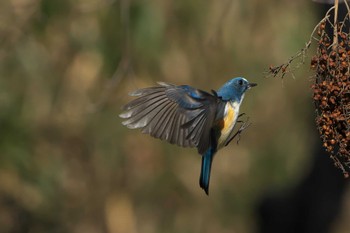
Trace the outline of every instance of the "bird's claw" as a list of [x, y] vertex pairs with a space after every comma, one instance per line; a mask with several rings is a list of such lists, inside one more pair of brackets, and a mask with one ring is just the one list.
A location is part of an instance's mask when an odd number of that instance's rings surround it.
[[[237, 139], [237, 144], [238, 144], [241, 138], [241, 133], [252, 124], [247, 122], [250, 120], [249, 119], [249, 116], [246, 121], [237, 120], [237, 123], [243, 123], [240, 126], [240, 127], [237, 131], [230, 139], [225, 145], [226, 147], [235, 137], [239, 137]], [[240, 117], [246, 114], [244, 113], [243, 113], [238, 116], [239, 117]]]
[[238, 137], [237, 139], [237, 143], [238, 145], [241, 138], [241, 133], [252, 124], [248, 122], [249, 120], [249, 116], [246, 121], [239, 121], [243, 123], [238, 130], [234, 136], [235, 137], [237, 136]]
[[[242, 114], [239, 114], [237, 119], [238, 119], [243, 116], [247, 114], [243, 113], [240, 113]], [[249, 119], [249, 118], [248, 117], [248, 119]]]

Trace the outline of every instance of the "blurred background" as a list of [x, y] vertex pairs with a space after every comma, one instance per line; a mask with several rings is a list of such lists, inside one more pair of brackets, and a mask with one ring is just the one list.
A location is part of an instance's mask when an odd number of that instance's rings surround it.
[[[7, 0], [0, 3], [0, 232], [146, 233], [161, 232], [235, 232], [239, 233], [262, 232], [266, 195], [291, 195], [313, 169], [314, 153], [320, 143], [313, 119], [315, 115], [310, 88], [312, 81], [308, 61], [291, 76], [281, 79], [264, 77], [263, 73], [271, 65], [279, 65], [304, 46], [320, 16], [318, 6], [310, 1], [302, 0], [263, 1], [259, 0], [242, 1], [224, 0], [220, 1], [180, 0], [173, 1], [153, 0]], [[247, 93], [241, 111], [248, 115], [252, 124], [243, 134], [239, 144], [232, 143], [217, 154], [212, 169], [210, 196], [206, 196], [198, 184], [201, 160], [195, 149], [184, 149], [165, 143], [122, 126], [120, 117], [121, 106], [132, 99], [126, 94], [133, 90], [153, 85], [158, 81], [191, 85], [204, 90], [218, 89], [225, 81], [236, 76], [243, 76], [259, 85]], [[342, 184], [342, 192], [336, 198], [336, 213], [329, 225], [329, 232], [340, 233], [350, 232], [350, 195]], [[324, 153], [326, 164], [341, 183], [344, 178]], [[322, 176], [314, 176], [319, 183], [335, 183]], [[311, 190], [311, 199], [324, 192]]]

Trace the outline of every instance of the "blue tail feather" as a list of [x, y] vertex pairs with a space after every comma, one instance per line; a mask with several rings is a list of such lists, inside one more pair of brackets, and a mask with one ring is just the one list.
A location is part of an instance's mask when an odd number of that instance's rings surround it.
[[202, 162], [200, 178], [199, 183], [201, 188], [205, 191], [208, 196], [209, 194], [209, 185], [210, 179], [211, 167], [213, 159], [215, 152], [216, 151], [211, 148], [210, 148], [203, 154], [202, 158]]

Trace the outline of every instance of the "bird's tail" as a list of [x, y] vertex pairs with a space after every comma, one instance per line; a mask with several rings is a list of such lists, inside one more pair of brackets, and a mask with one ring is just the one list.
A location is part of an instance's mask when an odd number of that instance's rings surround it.
[[202, 161], [201, 172], [199, 182], [201, 188], [205, 191], [208, 196], [209, 194], [209, 183], [210, 179], [211, 167], [213, 159], [215, 152], [216, 151], [211, 148], [209, 148], [202, 156]]

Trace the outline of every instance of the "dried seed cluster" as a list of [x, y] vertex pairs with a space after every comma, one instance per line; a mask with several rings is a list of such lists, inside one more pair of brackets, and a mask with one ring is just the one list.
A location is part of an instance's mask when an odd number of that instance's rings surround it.
[[330, 153], [330, 157], [334, 160], [336, 166], [341, 169], [346, 177], [349, 177], [350, 167], [350, 62], [350, 35], [342, 31], [342, 25], [337, 25], [337, 33], [338, 37], [336, 43], [327, 34], [325, 30], [326, 22], [322, 22], [319, 27], [317, 32], [319, 36], [316, 55], [311, 58], [311, 68], [316, 71], [314, 82], [312, 86], [313, 92], [313, 97], [317, 112], [316, 123], [325, 149]]

